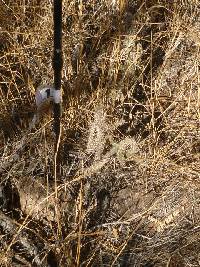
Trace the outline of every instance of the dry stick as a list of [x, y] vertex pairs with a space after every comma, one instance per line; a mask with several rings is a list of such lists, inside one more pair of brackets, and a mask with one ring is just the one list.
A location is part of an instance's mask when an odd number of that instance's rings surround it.
[[11, 235], [13, 237], [11, 242], [9, 246], [7, 247], [6, 251], [8, 252], [13, 244], [17, 242], [15, 241], [19, 241], [20, 243], [26, 251], [33, 259], [36, 266], [46, 266], [42, 261], [42, 260], [39, 255], [40, 255], [40, 252], [36, 245], [34, 244], [32, 239], [28, 232], [23, 228], [21, 227], [20, 226], [18, 230], [18, 224], [13, 220], [9, 217], [4, 214], [4, 213], [0, 211], [0, 226], [5, 234]]
[[82, 217], [83, 213], [82, 208], [83, 200], [82, 196], [83, 184], [81, 180], [81, 184], [79, 198], [79, 211], [78, 226], [77, 243], [77, 248], [76, 259], [76, 263], [77, 267], [80, 266], [80, 262], [81, 246], [81, 241], [82, 225], [83, 219]]

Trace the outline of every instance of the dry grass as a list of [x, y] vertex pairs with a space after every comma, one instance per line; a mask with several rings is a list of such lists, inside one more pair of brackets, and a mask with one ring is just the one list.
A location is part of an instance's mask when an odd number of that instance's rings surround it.
[[52, 59], [52, 1], [28, 0], [2, 0], [0, 4], [0, 172], [0, 230], [1, 266], [167, 266], [200, 266], [199, 228], [200, 216], [200, 184], [200, 144], [199, 33], [199, 19], [200, 11], [198, 1], [120, 0], [93, 0], [85, 1], [63, 0], [63, 52], [64, 62], [62, 86], [63, 90], [63, 108], [59, 179], [55, 189], [53, 172], [54, 148], [51, 117], [44, 118], [35, 129], [29, 130], [29, 125], [35, 112], [34, 93], [39, 84], [52, 84], [53, 75], [51, 63]]

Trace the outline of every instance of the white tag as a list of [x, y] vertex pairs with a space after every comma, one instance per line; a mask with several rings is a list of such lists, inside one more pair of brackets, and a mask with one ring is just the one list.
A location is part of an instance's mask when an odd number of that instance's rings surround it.
[[54, 87], [46, 85], [47, 86], [42, 86], [38, 87], [37, 91], [36, 92], [36, 104], [38, 107], [42, 104], [49, 99], [52, 99], [54, 95], [54, 91], [55, 91]]
[[37, 107], [38, 107], [47, 101], [52, 100], [55, 102], [53, 103], [60, 103], [61, 101], [61, 90], [55, 90], [54, 86], [46, 85], [44, 86], [40, 86], [36, 91], [35, 99], [36, 97], [36, 103]]
[[61, 90], [55, 90], [54, 88], [53, 100], [54, 98], [54, 103], [60, 103], [61, 101]]

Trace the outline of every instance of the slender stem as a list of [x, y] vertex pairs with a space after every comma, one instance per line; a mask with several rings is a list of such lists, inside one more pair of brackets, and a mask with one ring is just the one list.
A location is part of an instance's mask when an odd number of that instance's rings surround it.
[[[54, 109], [53, 107], [54, 115], [54, 129], [56, 138], [55, 143], [54, 165], [54, 170], [55, 196], [57, 200], [57, 175], [59, 172], [59, 147], [60, 143], [61, 127], [61, 122], [60, 124], [61, 116], [61, 96], [60, 92], [61, 90], [62, 68], [63, 64], [62, 53], [62, 0], [54, 0], [54, 12], [53, 16], [54, 22], [54, 53], [53, 58], [54, 80], [54, 85], [55, 89], [54, 98]], [[57, 207], [55, 207], [56, 209], [57, 210]], [[58, 215], [57, 211], [56, 213]]]
[[[54, 54], [53, 59], [54, 79], [54, 84], [56, 92], [61, 90], [62, 68], [63, 63], [62, 56], [62, 0], [54, 0], [54, 17], [53, 15], [54, 23]], [[56, 136], [56, 148], [59, 139], [60, 133], [60, 127], [61, 109], [61, 105], [60, 101], [55, 102], [55, 98], [54, 100], [54, 129]]]

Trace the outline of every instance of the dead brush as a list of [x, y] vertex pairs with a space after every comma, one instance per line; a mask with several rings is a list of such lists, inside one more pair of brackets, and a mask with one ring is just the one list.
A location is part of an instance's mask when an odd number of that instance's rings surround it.
[[[67, 0], [63, 1], [63, 54], [64, 58], [63, 81], [63, 107], [61, 149], [61, 174], [57, 181], [56, 190], [52, 174], [54, 152], [51, 120], [41, 121], [31, 132], [26, 125], [32, 120], [35, 110], [35, 90], [40, 84], [52, 84], [51, 58], [52, 54], [52, 23], [51, 4], [47, 1], [22, 1], [2, 1], [1, 5], [0, 54], [1, 59], [0, 72], [0, 142], [1, 146], [0, 163], [0, 221], [1, 235], [0, 242], [2, 266], [24, 265], [29, 266], [138, 266], [199, 266], [199, 177], [200, 169], [199, 142], [200, 138], [199, 125], [199, 48], [198, 37], [195, 33], [199, 25], [197, 18], [200, 12], [196, 1], [179, 1], [173, 4], [168, 1], [79, 1]], [[13, 112], [23, 122], [18, 124], [13, 118]], [[33, 107], [33, 113], [29, 113]]]

